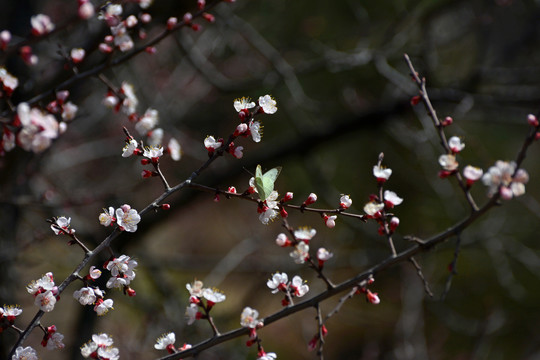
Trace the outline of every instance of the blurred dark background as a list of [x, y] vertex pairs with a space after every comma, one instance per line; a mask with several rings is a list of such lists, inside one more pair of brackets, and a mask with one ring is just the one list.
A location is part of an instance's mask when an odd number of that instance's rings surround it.
[[[405, 199], [394, 213], [402, 220], [395, 239], [398, 250], [408, 247], [404, 234], [428, 238], [467, 216], [469, 209], [454, 181], [439, 179], [437, 158], [443, 152], [430, 120], [422, 106], [411, 107], [408, 100], [417, 93], [402, 55], [408, 53], [419, 72], [427, 77], [428, 90], [439, 116], [453, 116], [454, 124], [446, 129], [447, 136], [460, 135], [467, 145], [457, 161], [487, 169], [497, 160], [514, 160], [528, 129], [526, 115], [540, 111], [540, 3], [536, 1], [489, 0], [445, 1], [335, 1], [239, 0], [232, 4], [219, 4], [212, 12], [217, 18], [213, 25], [199, 20], [201, 32], [184, 29], [160, 43], [154, 56], [146, 53], [103, 73], [115, 84], [131, 82], [139, 99], [138, 114], [150, 107], [159, 110], [159, 127], [182, 143], [183, 157], [179, 163], [166, 158], [161, 166], [171, 185], [182, 181], [208, 158], [202, 142], [207, 135], [227, 137], [239, 122], [232, 102], [237, 97], [270, 94], [278, 101], [278, 113], [263, 117], [264, 139], [258, 145], [247, 139], [236, 142], [246, 148], [240, 161], [227, 155], [214, 163], [196, 182], [244, 191], [257, 163], [265, 169], [284, 167], [275, 185], [281, 194], [293, 190], [297, 205], [312, 191], [319, 195], [318, 207], [336, 208], [341, 193], [350, 194], [357, 213], [377, 187], [371, 171], [380, 152], [385, 152], [384, 164], [394, 170], [387, 187]], [[370, 305], [361, 296], [351, 299], [327, 324], [325, 359], [540, 359], [540, 318], [539, 187], [538, 146], [533, 146], [524, 164], [531, 178], [524, 196], [494, 209], [462, 234], [456, 277], [445, 300], [441, 300], [455, 248], [456, 238], [417, 258], [435, 295], [429, 298], [409, 262], [378, 275], [372, 288], [383, 300], [379, 306]], [[224, 199], [213, 203], [213, 195], [187, 189], [168, 198], [172, 210], [146, 216], [135, 234], [124, 234], [112, 244], [116, 255], [127, 254], [139, 260], [134, 299], [110, 290], [116, 308], [100, 319], [70, 296], [80, 285], [72, 283], [53, 312], [42, 317], [43, 326], [55, 324], [65, 336], [66, 350], [49, 352], [39, 346], [42, 334], [36, 330], [26, 343], [39, 351], [41, 359], [80, 359], [79, 347], [96, 332], [112, 333], [123, 359], [151, 359], [166, 355], [153, 349], [154, 340], [168, 330], [176, 332], [177, 344], [197, 343], [211, 336], [211, 329], [203, 321], [187, 327], [183, 314], [189, 298], [184, 285], [196, 278], [223, 291], [228, 299], [213, 310], [214, 320], [222, 332], [238, 327], [240, 314], [245, 306], [255, 307], [264, 317], [280, 309], [281, 296], [271, 294], [265, 282], [276, 270], [303, 276], [312, 288], [307, 297], [325, 289], [310, 269], [294, 264], [286, 249], [276, 247], [273, 241], [282, 228], [278, 220], [267, 226], [260, 224], [254, 203]], [[48, 151], [34, 155], [17, 148], [0, 159], [0, 303], [21, 305], [24, 310], [16, 325], [24, 327], [37, 311], [30, 296], [24, 286], [51, 270], [58, 284], [81, 261], [81, 250], [66, 245], [67, 238], [54, 236], [44, 219], [62, 215], [70, 217], [79, 237], [92, 247], [104, 239], [110, 230], [99, 225], [98, 216], [102, 208], [127, 203], [140, 210], [163, 191], [159, 179], [140, 179], [142, 167], [136, 158], [122, 158], [123, 126], [136, 133], [125, 115], [112, 112], [101, 104], [108, 88], [96, 78], [89, 78], [70, 86], [70, 100], [79, 106], [78, 116]], [[76, 1], [1, 1], [0, 29], [10, 29], [16, 43], [30, 34], [29, 16], [45, 12], [61, 30], [44, 40], [31, 44], [41, 62], [31, 69], [12, 53], [0, 53], [0, 63], [21, 80], [13, 99], [15, 104], [54, 88], [70, 76], [57, 52], [83, 46], [89, 53], [80, 70], [84, 71], [104, 60], [95, 49], [109, 31], [99, 19], [76, 20]], [[338, 217], [336, 229], [327, 229], [318, 215], [289, 212], [293, 227], [312, 226], [318, 230], [312, 248], [323, 246], [336, 254], [326, 265], [328, 276], [338, 283], [389, 256], [385, 240], [377, 235], [377, 225]], [[277, 352], [279, 359], [315, 359], [317, 354], [307, 351], [307, 343], [316, 332], [315, 310], [307, 310], [259, 331], [265, 350]], [[149, 40], [163, 29], [166, 19], [195, 9], [196, 1], [156, 0], [148, 10], [154, 20], [145, 26]], [[245, 339], [238, 339], [201, 353], [199, 359], [256, 359], [256, 349], [245, 347]], [[0, 334], [2, 359], [16, 340], [12, 330]], [[487, 200], [485, 187], [479, 182], [472, 191], [480, 205]], [[338, 298], [323, 303], [323, 314], [335, 308]], [[125, 13], [139, 14], [138, 5], [126, 4]]]

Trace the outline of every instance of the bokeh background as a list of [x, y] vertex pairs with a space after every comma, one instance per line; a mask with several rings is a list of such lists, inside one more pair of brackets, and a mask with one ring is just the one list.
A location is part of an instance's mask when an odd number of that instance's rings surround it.
[[[284, 167], [275, 185], [281, 194], [292, 190], [298, 205], [311, 192], [318, 193], [321, 208], [336, 208], [340, 194], [350, 194], [357, 213], [377, 187], [371, 171], [380, 152], [385, 152], [384, 164], [394, 170], [387, 187], [405, 199], [394, 211], [401, 221], [395, 240], [398, 250], [411, 246], [402, 237], [413, 234], [426, 239], [467, 216], [469, 209], [454, 181], [438, 179], [438, 156], [443, 152], [431, 122], [422, 106], [411, 107], [408, 100], [417, 93], [402, 55], [408, 52], [419, 72], [427, 77], [428, 90], [439, 116], [453, 116], [454, 122], [446, 134], [461, 136], [467, 146], [457, 160], [487, 169], [497, 160], [514, 160], [527, 131], [526, 115], [540, 111], [540, 2], [507, 0], [333, 1], [242, 0], [214, 7], [215, 24], [198, 21], [203, 27], [198, 33], [185, 28], [160, 43], [154, 56], [146, 53], [103, 73], [112, 83], [131, 82], [139, 99], [138, 113], [150, 107], [159, 110], [161, 129], [180, 140], [183, 152], [180, 163], [165, 158], [161, 166], [171, 185], [181, 182], [208, 158], [202, 142], [207, 135], [227, 137], [239, 123], [232, 101], [239, 97], [272, 94], [278, 102], [278, 113], [263, 117], [264, 134], [262, 143], [240, 140], [245, 156], [240, 160], [227, 156], [218, 160], [196, 181], [204, 185], [245, 190], [257, 163], [265, 169]], [[378, 275], [372, 288], [383, 300], [374, 307], [358, 295], [329, 320], [324, 352], [326, 359], [540, 359], [540, 255], [538, 243], [540, 204], [538, 146], [532, 147], [524, 164], [531, 178], [525, 195], [492, 210], [462, 234], [457, 272], [446, 298], [441, 300], [456, 247], [456, 238], [417, 258], [435, 296], [427, 296], [414, 268], [407, 262]], [[50, 352], [38, 346], [42, 335], [36, 330], [26, 343], [39, 350], [41, 359], [81, 359], [79, 347], [98, 331], [112, 334], [123, 359], [151, 359], [166, 355], [153, 349], [154, 340], [168, 330], [176, 332], [177, 344], [197, 343], [211, 336], [211, 329], [202, 321], [187, 327], [183, 314], [189, 298], [184, 285], [196, 278], [225, 292], [227, 300], [213, 309], [214, 320], [222, 332], [239, 327], [240, 310], [251, 305], [265, 316], [281, 309], [281, 295], [271, 295], [265, 282], [276, 270], [303, 276], [311, 287], [309, 297], [325, 288], [310, 269], [294, 264], [287, 251], [274, 245], [275, 236], [283, 231], [279, 219], [267, 226], [260, 224], [254, 203], [232, 199], [213, 202], [213, 194], [187, 189], [170, 197], [171, 210], [146, 216], [135, 234], [124, 233], [113, 244], [114, 253], [132, 255], [139, 263], [133, 299], [109, 290], [116, 308], [101, 319], [71, 298], [79, 284], [70, 285], [53, 312], [42, 317], [44, 326], [55, 324], [65, 336], [66, 350]], [[128, 203], [139, 210], [163, 192], [159, 179], [140, 179], [141, 165], [135, 158], [122, 158], [123, 126], [136, 133], [127, 117], [101, 105], [108, 88], [97, 79], [92, 77], [70, 86], [70, 99], [79, 106], [78, 116], [48, 151], [36, 155], [17, 149], [0, 158], [0, 303], [21, 305], [25, 311], [16, 323], [23, 328], [37, 310], [24, 286], [51, 270], [58, 283], [73, 270], [82, 257], [79, 248], [66, 246], [66, 238], [54, 236], [44, 219], [62, 215], [70, 217], [79, 237], [92, 248], [105, 238], [110, 230], [100, 226], [97, 217], [102, 208]], [[100, 20], [77, 21], [75, 0], [2, 1], [0, 29], [10, 29], [16, 42], [29, 37], [29, 16], [45, 12], [62, 29], [46, 40], [31, 43], [41, 62], [31, 69], [12, 53], [0, 53], [0, 63], [21, 80], [14, 97], [15, 104], [52, 89], [70, 76], [58, 52], [82, 46], [89, 54], [80, 70], [89, 69], [105, 60], [95, 49], [109, 31]], [[292, 227], [309, 226], [317, 229], [312, 248], [323, 246], [334, 252], [334, 258], [326, 264], [328, 276], [335, 282], [344, 281], [390, 255], [386, 243], [377, 233], [377, 225], [338, 217], [336, 229], [327, 229], [318, 215], [289, 212]], [[279, 359], [314, 359], [318, 356], [306, 348], [316, 331], [315, 311], [309, 309], [259, 331], [265, 350], [277, 352]], [[195, 1], [156, 0], [148, 10], [154, 19], [145, 27], [150, 39], [162, 30], [167, 18], [195, 10]], [[238, 339], [203, 352], [198, 359], [256, 359], [256, 349], [245, 347], [245, 339]], [[5, 358], [16, 338], [12, 330], [0, 334], [0, 358]], [[476, 183], [472, 191], [480, 205], [487, 200], [485, 186]], [[339, 298], [324, 302], [323, 313], [333, 310]], [[126, 4], [125, 13], [139, 14], [138, 5]], [[2, 117], [10, 117], [6, 104], [2, 103]]]

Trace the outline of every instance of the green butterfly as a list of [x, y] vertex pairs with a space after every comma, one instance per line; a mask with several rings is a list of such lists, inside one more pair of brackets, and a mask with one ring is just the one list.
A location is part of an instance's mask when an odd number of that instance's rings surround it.
[[257, 165], [255, 176], [255, 185], [258, 193], [261, 200], [264, 201], [269, 197], [271, 193], [274, 189], [274, 184], [277, 178], [281, 171], [281, 167], [278, 167], [271, 169], [263, 174], [262, 173], [261, 165]]

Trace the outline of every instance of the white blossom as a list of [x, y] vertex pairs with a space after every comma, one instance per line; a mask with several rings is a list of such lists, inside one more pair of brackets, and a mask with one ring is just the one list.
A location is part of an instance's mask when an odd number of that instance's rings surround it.
[[12, 360], [36, 360], [38, 359], [37, 352], [31, 347], [30, 346], [23, 348], [24, 347], [19, 347], [15, 350], [15, 354], [12, 356]]
[[237, 112], [240, 112], [241, 110], [248, 109], [255, 107], [255, 103], [251, 101], [252, 100], [248, 97], [243, 97], [234, 100], [234, 107]]
[[116, 217], [118, 225], [125, 231], [130, 232], [135, 232], [137, 229], [137, 224], [140, 222], [141, 218], [137, 211], [137, 210], [131, 208], [129, 205], [126, 204], [116, 210]]
[[250, 328], [255, 329], [261, 320], [258, 319], [259, 313], [258, 311], [249, 307], [245, 307], [242, 312], [241, 314], [241, 318], [240, 322], [241, 326]]
[[261, 96], [258, 100], [259, 106], [263, 109], [264, 113], [269, 114], [274, 114], [277, 110], [276, 101], [270, 95], [266, 95], [265, 96]]
[[173, 332], [169, 332], [171, 333], [164, 334], [157, 339], [154, 348], [158, 350], [166, 350], [169, 346], [174, 345], [174, 344], [176, 340], [175, 333]]

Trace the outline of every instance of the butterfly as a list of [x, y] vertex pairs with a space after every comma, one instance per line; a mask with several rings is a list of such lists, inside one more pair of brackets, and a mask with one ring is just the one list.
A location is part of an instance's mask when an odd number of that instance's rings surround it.
[[257, 165], [255, 176], [255, 185], [258, 193], [261, 200], [264, 201], [268, 198], [274, 189], [274, 184], [277, 178], [281, 171], [281, 167], [278, 167], [271, 169], [263, 174], [262, 170], [260, 165]]

